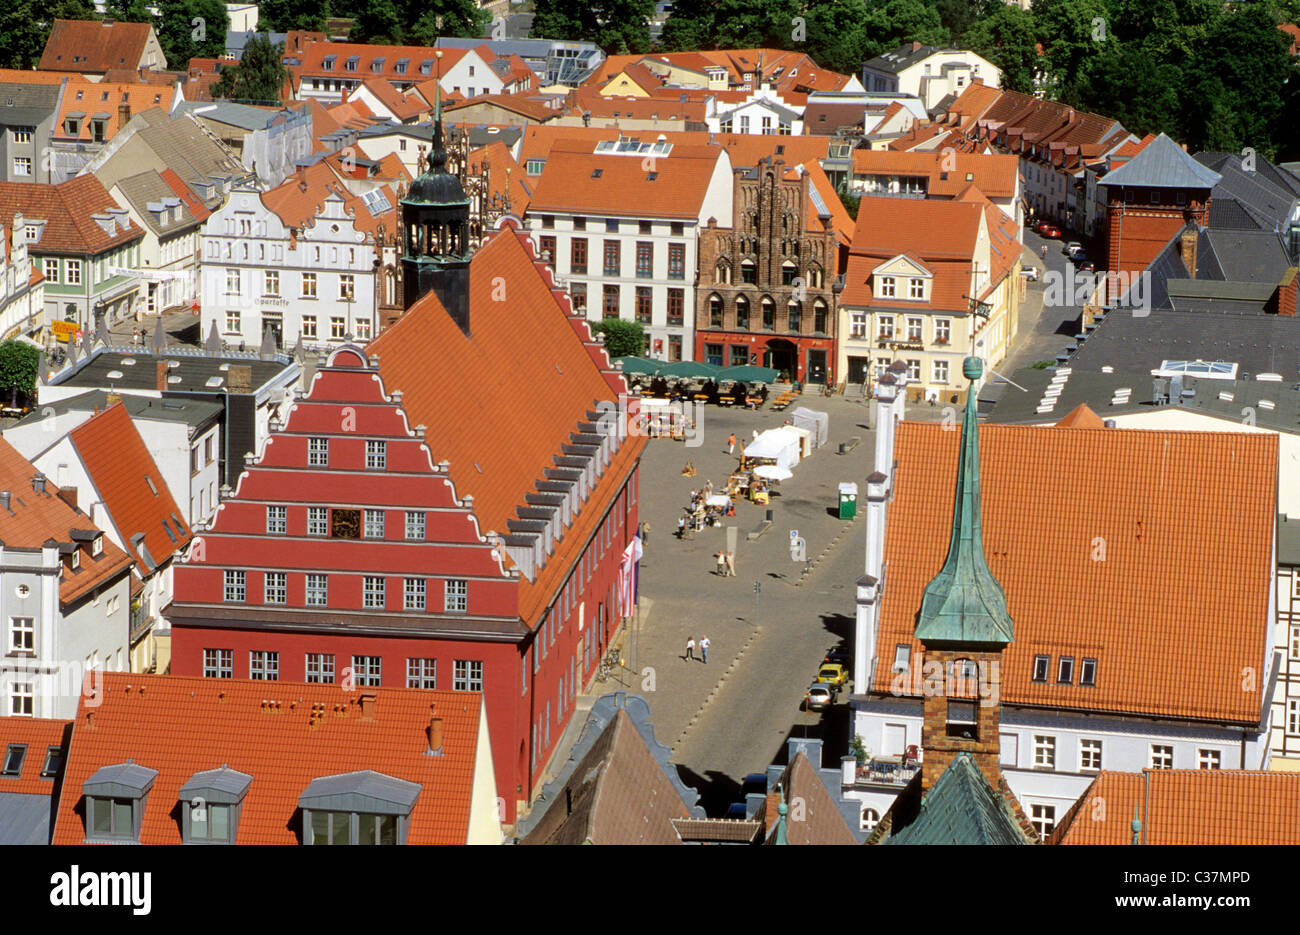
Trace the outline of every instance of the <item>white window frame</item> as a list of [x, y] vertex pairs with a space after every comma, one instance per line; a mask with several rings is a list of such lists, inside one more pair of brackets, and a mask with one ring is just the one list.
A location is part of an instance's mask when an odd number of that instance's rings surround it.
[[352, 655], [352, 670], [353, 678], [355, 686], [380, 686], [382, 681], [382, 656]]
[[411, 578], [404, 578], [404, 601], [403, 605], [405, 610], [425, 610], [427, 606], [427, 589], [426, 578]]
[[35, 655], [35, 633], [34, 618], [14, 616], [10, 618], [10, 636], [8, 653], [22, 655]]
[[425, 511], [405, 511], [405, 539], [409, 541], [424, 541], [426, 537], [426, 529], [427, 523]]
[[1080, 771], [1087, 772], [1096, 772], [1101, 770], [1103, 759], [1103, 740], [1094, 738], [1080, 738], [1079, 743], [1079, 755]]
[[246, 571], [226, 569], [224, 573], [224, 587], [223, 594], [224, 602], [233, 603], [246, 603], [247, 590], [246, 585]]
[[464, 660], [458, 659], [454, 661], [453, 684], [453, 690], [464, 691], [482, 691], [484, 682], [483, 673], [483, 662], [479, 660]]
[[1174, 747], [1170, 745], [1152, 743], [1149, 750], [1149, 769], [1174, 769]]
[[309, 437], [308, 442], [308, 467], [328, 467], [329, 461], [329, 437]]
[[366, 440], [366, 470], [386, 470], [386, 442], [382, 440]]
[[1045, 840], [1051, 834], [1055, 827], [1055, 805], [1031, 804], [1030, 809], [1030, 820], [1041, 839]]
[[386, 580], [384, 576], [377, 576], [365, 575], [363, 579], [363, 608], [368, 609], [386, 609]]
[[329, 523], [328, 508], [322, 507], [308, 506], [308, 514], [307, 535], [312, 536], [327, 537], [329, 533]]
[[1198, 769], [1205, 770], [1220, 770], [1222, 767], [1222, 756], [1221, 751], [1215, 749], [1203, 748], [1198, 750]]
[[262, 651], [252, 650], [249, 655], [249, 680], [279, 681], [279, 651]]
[[305, 658], [305, 679], [306, 683], [331, 684], [335, 683], [336, 661], [335, 653], [306, 653]]
[[444, 609], [446, 613], [467, 613], [468, 582], [466, 579], [446, 579], [444, 586]]
[[305, 596], [305, 605], [309, 607], [323, 607], [328, 606], [328, 574], [321, 574], [310, 573], [306, 575]]
[[385, 538], [386, 523], [385, 518], [385, 511], [381, 509], [364, 509], [363, 514], [363, 537], [370, 539], [381, 539]]
[[264, 575], [264, 603], [269, 604], [282, 605], [287, 603], [287, 572], [267, 571]]
[[233, 678], [233, 649], [218, 649], [204, 648], [203, 653], [203, 677], [208, 678]]
[[267, 505], [266, 510], [266, 533], [271, 534], [285, 534], [287, 530], [287, 505]]
[[1055, 770], [1056, 766], [1056, 736], [1044, 735], [1034, 735], [1033, 748], [1033, 765], [1034, 769]]

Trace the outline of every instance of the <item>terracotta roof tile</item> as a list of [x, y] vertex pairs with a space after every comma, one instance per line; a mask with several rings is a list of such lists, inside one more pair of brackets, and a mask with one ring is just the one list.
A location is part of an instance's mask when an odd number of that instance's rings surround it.
[[1131, 845], [1133, 838], [1131, 823], [1136, 816], [1143, 824], [1143, 842], [1152, 845], [1300, 845], [1300, 773], [1226, 770], [1145, 770], [1141, 773], [1102, 771], [1050, 836], [1048, 844]]
[[[162, 565], [190, 541], [191, 531], [180, 518], [180, 510], [124, 405], [118, 402], [71, 431], [69, 436], [123, 543], [129, 545], [138, 533], [144, 532], [144, 544], [155, 565]], [[151, 572], [143, 557], [138, 558], [145, 573]]]
[[530, 202], [530, 194], [525, 181], [524, 173], [511, 155], [508, 147], [502, 141], [495, 141], [490, 144], [473, 151], [469, 158], [470, 173], [475, 174], [485, 159], [488, 163], [490, 171], [491, 196], [509, 196], [511, 213], [521, 217], [525, 212]]
[[926, 176], [931, 197], [953, 197], [969, 184], [973, 184], [988, 198], [1010, 198], [1015, 195], [1019, 171], [1017, 155], [956, 154], [952, 161], [947, 161], [942, 152], [917, 152], [877, 151], [858, 149], [853, 152], [853, 173], [855, 178], [873, 175], [895, 175]]
[[[980, 428], [983, 539], [989, 566], [1005, 591], [1016, 638], [1003, 654], [1001, 683], [1003, 703], [1257, 724], [1264, 685], [1243, 686], [1242, 670], [1264, 665], [1277, 492], [1278, 450], [1275, 436], [1206, 432], [1074, 429], [987, 425]], [[903, 422], [896, 437], [897, 481], [889, 511], [885, 547], [887, 576], [877, 653], [892, 660], [896, 644], [912, 645], [914, 666], [923, 653], [912, 633], [923, 590], [943, 564], [948, 546], [959, 434], [937, 424]], [[1097, 658], [1096, 686], [1032, 682], [1033, 656], [1040, 654]], [[874, 689], [890, 692], [892, 673], [881, 665]]]
[[[74, 726], [52, 841], [58, 844], [81, 844], [85, 836], [81, 787], [98, 769], [130, 760], [158, 772], [143, 818], [140, 841], [145, 844], [181, 844], [176, 810], [180, 789], [197, 773], [226, 766], [253, 777], [244, 801], [235, 842], [239, 844], [296, 844], [302, 826], [296, 815], [299, 797], [314, 778], [370, 769], [423, 787], [411, 815], [409, 844], [464, 844], [467, 835], [482, 699], [479, 693], [382, 687], [355, 690], [333, 685], [104, 673], [104, 690], [98, 708], [88, 708], [83, 697]], [[432, 717], [443, 719], [443, 756], [429, 756], [426, 730]], [[360, 697], [372, 691], [376, 697], [372, 720], [362, 717]]]
[[1085, 403], [1081, 403], [1057, 423], [1056, 427], [1085, 428], [1101, 429], [1106, 427], [1104, 421]]
[[172, 169], [168, 168], [161, 171], [160, 175], [175, 194], [183, 201], [190, 212], [200, 223], [206, 220], [212, 213], [182, 179]]
[[153, 27], [148, 23], [124, 22], [102, 22], [98, 20], [71, 20], [55, 19], [38, 66], [38, 70], [73, 70], [85, 73], [94, 73], [122, 67], [135, 68], [141, 63]]
[[[78, 75], [69, 78], [61, 98], [59, 111], [51, 130], [53, 138], [65, 142], [75, 140], [85, 143], [94, 141], [92, 118], [97, 114], [103, 114], [103, 140], [110, 140], [126, 125], [130, 115], [157, 106], [170, 113], [176, 91], [175, 85], [161, 85], [130, 82], [93, 81]], [[77, 123], [77, 134], [68, 134], [66, 127], [67, 117], [82, 114]], [[123, 121], [122, 106], [127, 106], [127, 121]]]
[[141, 238], [145, 235], [143, 228], [124, 214], [112, 236], [91, 216], [111, 211], [124, 211], [98, 179], [91, 174], [77, 177], [56, 185], [0, 182], [0, 224], [11, 225], [14, 213], [21, 213], [27, 220], [42, 219], [48, 221], [39, 243], [32, 248], [35, 253], [82, 254], [99, 254]]
[[51, 795], [55, 782], [54, 777], [42, 778], [41, 774], [49, 747], [64, 747], [65, 733], [72, 722], [64, 720], [12, 716], [0, 718], [0, 757], [4, 756], [10, 745], [23, 745], [27, 747], [20, 774], [16, 776], [0, 776], [0, 793]]
[[[36, 493], [31, 479], [39, 473], [35, 466], [21, 456], [11, 444], [0, 438], [0, 489], [11, 493], [10, 510], [0, 509], [0, 541], [8, 548], [39, 549], [48, 541], [72, 543], [71, 530], [91, 530], [95, 528], [88, 516], [65, 503], [58, 495], [58, 488], [47, 480], [44, 493]], [[129, 555], [105, 538], [101, 555], [95, 558], [82, 549], [79, 571], [64, 570], [60, 587], [60, 600], [65, 604], [78, 599], [96, 587], [126, 573], [132, 565]]]
[[513, 112], [538, 122], [543, 122], [559, 115], [560, 111], [551, 107], [532, 92], [514, 94], [481, 94], [444, 107], [444, 111], [451, 120], [456, 111], [464, 108], [484, 104], [491, 104]]
[[643, 164], [646, 160], [634, 156], [595, 154], [593, 145], [564, 141], [555, 145], [535, 186], [531, 206], [532, 210], [602, 215], [674, 218], [698, 218], [703, 207], [706, 193], [724, 153], [721, 147], [674, 145], [671, 154], [654, 159], [654, 170], [648, 171]]

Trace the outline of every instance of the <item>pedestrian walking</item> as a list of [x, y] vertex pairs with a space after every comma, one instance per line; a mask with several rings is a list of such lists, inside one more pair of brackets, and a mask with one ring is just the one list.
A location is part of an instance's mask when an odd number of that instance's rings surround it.
[[702, 662], [707, 665], [708, 657], [708, 651], [711, 644], [706, 634], [701, 639], [699, 644], [701, 652]]
[[650, 528], [650, 524], [644, 521], [640, 523], [640, 536], [643, 546], [648, 545], [648, 533]]
[[685, 660], [694, 660], [694, 651], [696, 644], [696, 642], [693, 636], [688, 638], [686, 645]]
[[686, 525], [686, 519], [684, 515], [678, 518], [677, 529], [677, 533], [679, 540], [685, 539]]
[[725, 557], [726, 571], [727, 576], [736, 576], [735, 565], [735, 552], [727, 552]]
[[717, 565], [716, 572], [719, 576], [727, 576], [727, 562], [725, 552], [719, 551], [716, 556], [716, 561]]
[[730, 455], [734, 454], [737, 441], [734, 432], [729, 434], [728, 440], [728, 454]]

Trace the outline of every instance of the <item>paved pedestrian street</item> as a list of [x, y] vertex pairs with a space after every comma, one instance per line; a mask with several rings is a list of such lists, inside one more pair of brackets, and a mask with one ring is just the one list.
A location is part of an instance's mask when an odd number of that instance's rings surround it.
[[[801, 712], [802, 698], [828, 649], [849, 650], [854, 609], [852, 583], [861, 575], [864, 558], [864, 516], [846, 522], [838, 519], [838, 483], [856, 481], [863, 497], [875, 439], [869, 427], [870, 405], [862, 399], [806, 396], [785, 412], [705, 408], [699, 448], [664, 439], [650, 440], [641, 467], [641, 517], [651, 526], [641, 567], [641, 611], [623, 639], [623, 678], [592, 682], [593, 696], [621, 687], [641, 693], [651, 703], [657, 740], [671, 746], [685, 782], [698, 788], [711, 815], [735, 798], [743, 776], [778, 760], [789, 736], [826, 737], [829, 757], [847, 750], [847, 705], [841, 702], [824, 712]], [[682, 541], [676, 537], [676, 521], [691, 493], [710, 480], [722, 490], [738, 459], [726, 452], [729, 432], [748, 442], [753, 432], [781, 426], [798, 405], [829, 413], [829, 442], [799, 463], [767, 508], [740, 500], [729, 523], [738, 527], [735, 577], [716, 575], [716, 553], [726, 545], [726, 526], [707, 528]], [[711, 641], [709, 663], [684, 659], [687, 639]], [[791, 560], [790, 538], [793, 530], [806, 541], [806, 564]], [[942, 418], [942, 409], [917, 405], [908, 418]], [[749, 541], [746, 536], [764, 520], [768, 508], [774, 523], [759, 539]], [[861, 442], [846, 455], [837, 454], [839, 445], [855, 437]], [[687, 460], [698, 470], [693, 478], [680, 474]]]

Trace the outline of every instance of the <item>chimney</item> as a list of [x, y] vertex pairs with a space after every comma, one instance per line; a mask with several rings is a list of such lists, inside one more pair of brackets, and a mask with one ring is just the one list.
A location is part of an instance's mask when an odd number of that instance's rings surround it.
[[38, 473], [31, 478], [33, 489], [36, 493], [41, 494], [46, 493], [46, 476], [42, 473]]
[[106, 408], [110, 407], [122, 401], [121, 395], [114, 393], [107, 393], [105, 400]]
[[426, 733], [428, 742], [428, 752], [432, 754], [441, 753], [444, 736], [444, 731], [443, 720], [439, 717], [431, 717], [428, 725], [426, 729]]
[[231, 365], [227, 374], [227, 385], [230, 393], [248, 394], [252, 392], [252, 370], [250, 365]]
[[168, 382], [169, 364], [165, 361], [158, 361], [156, 364], [156, 383], [155, 388], [159, 391], [165, 391], [168, 387]]
[[377, 694], [373, 692], [364, 692], [359, 696], [360, 715], [362, 720], [374, 720], [377, 698]]
[[129, 122], [131, 115], [131, 110], [130, 105], [126, 103], [120, 104], [118, 109], [119, 121], [119, 128], [124, 126]]
[[1197, 246], [1198, 232], [1195, 226], [1189, 224], [1183, 231], [1181, 235], [1179, 252], [1191, 279], [1196, 279]]
[[1279, 284], [1277, 292], [1277, 306], [1276, 311], [1278, 315], [1295, 316], [1297, 308], [1297, 267], [1292, 267], [1287, 270]]
[[11, 494], [9, 490], [0, 491], [0, 507], [7, 511], [12, 512], [10, 509]]
[[[78, 491], [76, 487], [61, 487], [58, 491], [58, 497], [74, 509], [78, 509]], [[8, 492], [0, 494], [0, 504], [7, 508], [8, 506]]]

